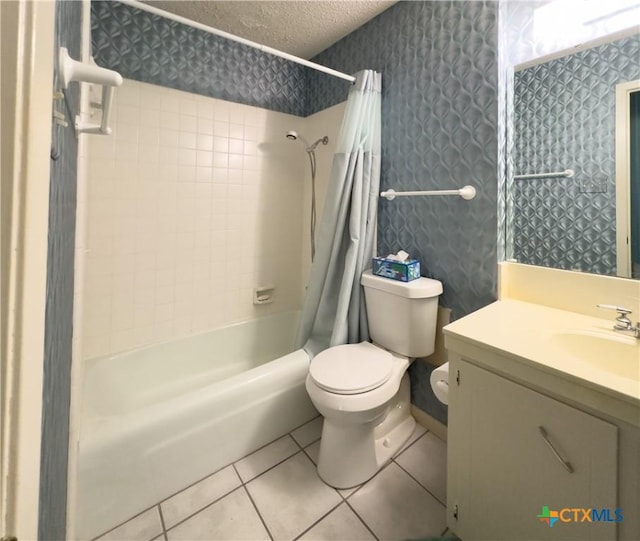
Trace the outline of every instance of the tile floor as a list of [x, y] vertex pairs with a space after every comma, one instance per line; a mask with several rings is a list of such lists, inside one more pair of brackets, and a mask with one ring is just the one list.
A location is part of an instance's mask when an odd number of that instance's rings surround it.
[[239, 461], [222, 469], [100, 537], [99, 541], [283, 540], [401, 540], [444, 535], [446, 531], [445, 505], [446, 497], [446, 444], [419, 425], [408, 442], [392, 461], [373, 478], [359, 487], [346, 490], [336, 490], [323, 483], [317, 475], [315, 465], [318, 458], [322, 418], [318, 417]]

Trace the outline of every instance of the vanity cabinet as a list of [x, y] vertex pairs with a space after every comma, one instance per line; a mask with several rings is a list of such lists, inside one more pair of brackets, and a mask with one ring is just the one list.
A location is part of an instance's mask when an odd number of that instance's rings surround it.
[[[615, 510], [618, 506], [618, 429], [616, 425], [522, 385], [452, 354], [449, 374], [448, 473], [447, 517], [449, 526], [463, 541], [484, 540], [500, 540], [519, 541], [616, 539], [617, 527]], [[574, 509], [579, 511], [564, 511], [560, 519], [551, 527], [538, 518], [545, 506], [551, 511]], [[607, 509], [609, 521], [586, 522], [582, 509]], [[638, 510], [626, 509], [627, 514]]]

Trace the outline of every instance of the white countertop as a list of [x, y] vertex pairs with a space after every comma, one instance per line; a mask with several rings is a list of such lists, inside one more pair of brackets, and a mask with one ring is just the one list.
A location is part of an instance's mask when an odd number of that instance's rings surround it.
[[612, 330], [615, 314], [608, 320], [515, 300], [498, 301], [444, 327], [446, 347], [455, 353], [457, 341], [497, 353], [540, 370], [581, 384], [640, 407], [640, 340], [630, 339], [631, 348], [637, 348], [637, 363], [634, 359], [634, 349], [630, 349], [632, 366], [626, 365], [623, 377], [614, 365], [619, 359], [607, 358], [598, 363], [588, 362], [560, 347], [555, 339], [558, 333], [584, 332], [609, 333], [613, 339], [620, 339], [621, 334]]

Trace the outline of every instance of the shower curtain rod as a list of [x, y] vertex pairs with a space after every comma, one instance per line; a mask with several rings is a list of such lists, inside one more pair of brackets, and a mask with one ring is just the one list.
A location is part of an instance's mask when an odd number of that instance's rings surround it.
[[146, 4], [136, 0], [118, 0], [123, 4], [166, 18], [221, 37], [237, 42], [264, 52], [316, 70], [354, 83], [356, 79], [353, 75], [347, 74], [295, 56], [278, 50], [259, 43], [248, 40], [189, 19]]

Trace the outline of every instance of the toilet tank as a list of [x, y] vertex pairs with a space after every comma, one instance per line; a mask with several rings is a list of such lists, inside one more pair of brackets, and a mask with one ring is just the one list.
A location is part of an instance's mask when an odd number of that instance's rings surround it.
[[370, 336], [373, 342], [391, 351], [410, 357], [421, 357], [429, 355], [434, 352], [438, 302], [438, 298], [442, 291], [442, 282], [422, 277], [407, 283], [373, 275], [370, 269], [362, 274], [361, 283], [364, 288], [366, 307]]

